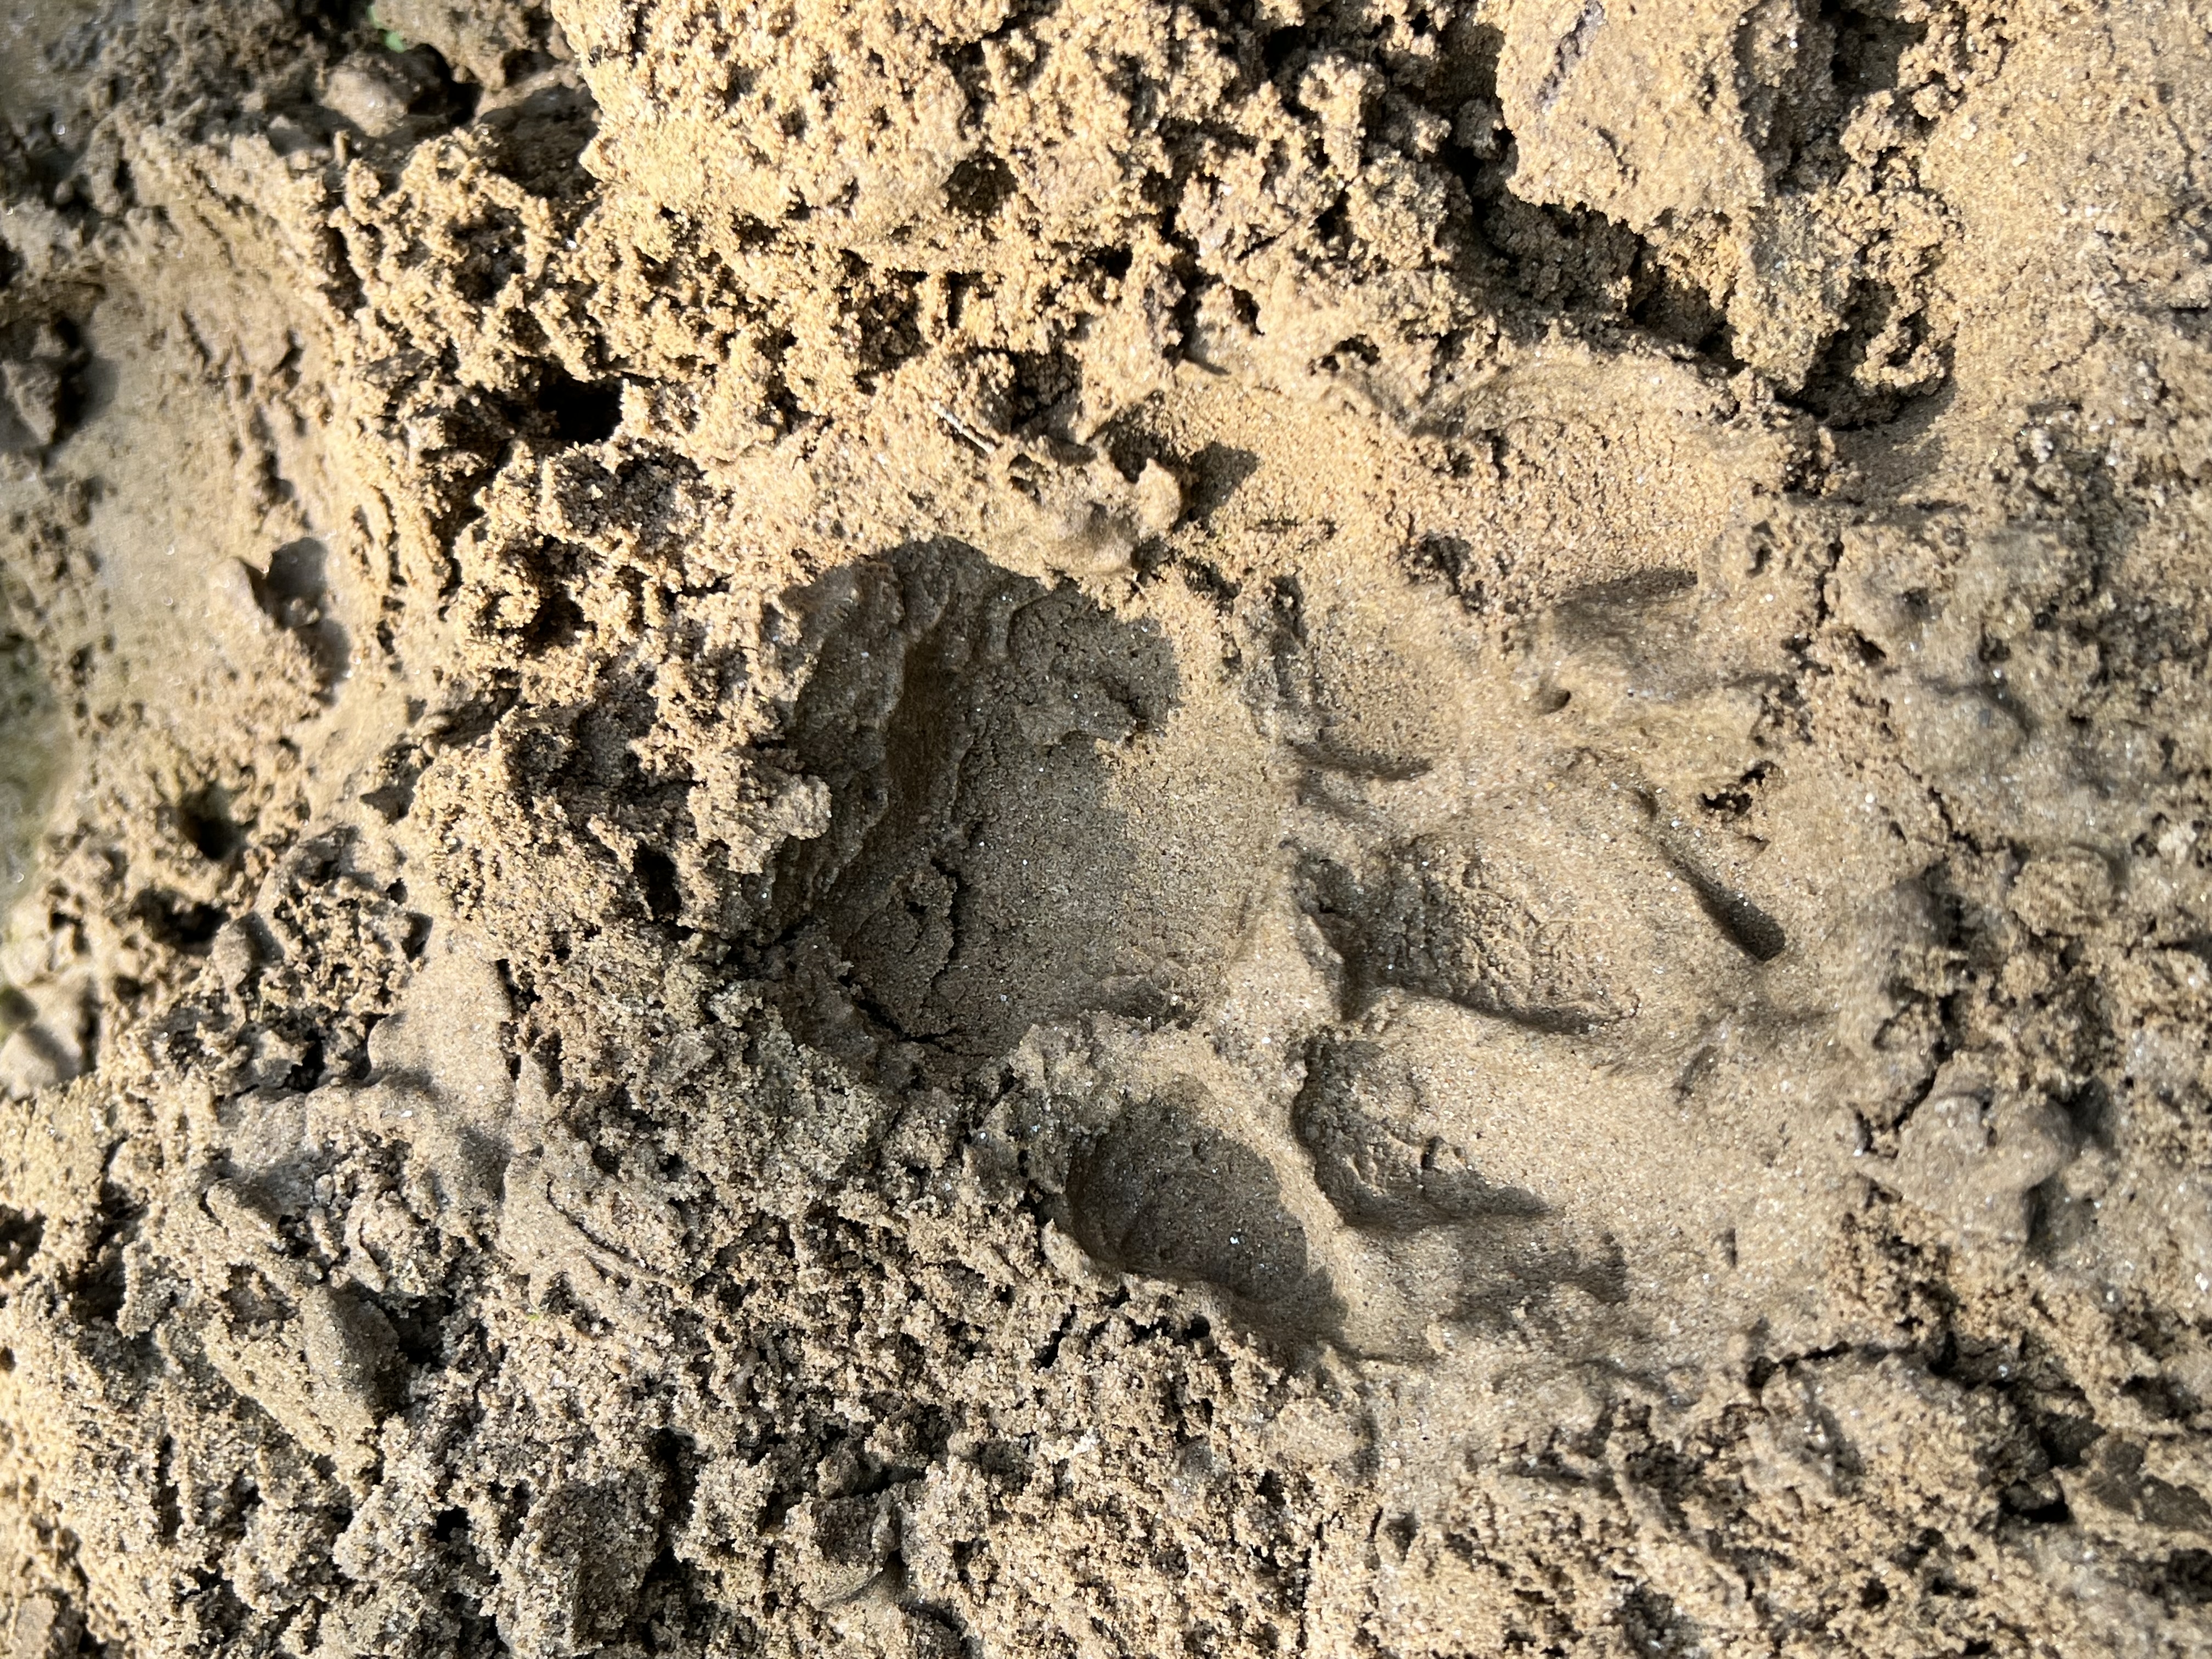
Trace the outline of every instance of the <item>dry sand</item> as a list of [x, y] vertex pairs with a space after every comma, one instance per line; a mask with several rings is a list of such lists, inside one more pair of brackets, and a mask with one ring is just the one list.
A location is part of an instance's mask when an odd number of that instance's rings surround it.
[[2212, 1652], [2212, 16], [2178, 0], [11, 0], [0, 9], [0, 1652], [62, 1656], [2174, 1656]]

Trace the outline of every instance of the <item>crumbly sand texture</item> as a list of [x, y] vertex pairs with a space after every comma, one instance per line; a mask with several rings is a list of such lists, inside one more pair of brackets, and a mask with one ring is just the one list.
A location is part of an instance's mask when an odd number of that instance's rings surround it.
[[2182, 1656], [2212, 1649], [2212, 11], [2174, 0], [15, 0], [0, 25], [0, 1635], [18, 1656], [885, 1656], [885, 1659], [1493, 1656]]

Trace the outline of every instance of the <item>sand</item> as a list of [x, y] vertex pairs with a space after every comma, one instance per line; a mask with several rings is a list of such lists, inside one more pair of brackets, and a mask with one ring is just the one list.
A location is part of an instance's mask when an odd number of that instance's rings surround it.
[[63, 1656], [2172, 1656], [2212, 1652], [2212, 22], [2163, 0], [11, 0], [0, 37], [0, 1651]]

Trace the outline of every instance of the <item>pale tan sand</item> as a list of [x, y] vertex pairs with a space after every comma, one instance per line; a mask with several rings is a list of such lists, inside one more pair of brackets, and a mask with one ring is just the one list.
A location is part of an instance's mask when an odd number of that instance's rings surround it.
[[2207, 20], [2161, 0], [380, 0], [380, 7], [15, 2], [0, 21], [0, 1650], [24, 1656], [2174, 1656], [2212, 1651], [2212, 917]]

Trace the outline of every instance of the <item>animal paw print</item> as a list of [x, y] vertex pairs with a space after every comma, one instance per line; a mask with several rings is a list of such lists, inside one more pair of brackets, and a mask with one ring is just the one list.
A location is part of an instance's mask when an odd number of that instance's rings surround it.
[[1607, 984], [1601, 969], [1570, 922], [1546, 918], [1535, 900], [1478, 853], [1439, 839], [1422, 837], [1385, 849], [1364, 875], [1323, 857], [1309, 858], [1300, 872], [1308, 910], [1347, 966], [1352, 1015], [1358, 1016], [1387, 988], [1440, 997], [1475, 1011], [1549, 1031], [1581, 1033], [1624, 1017], [1630, 1005]]

